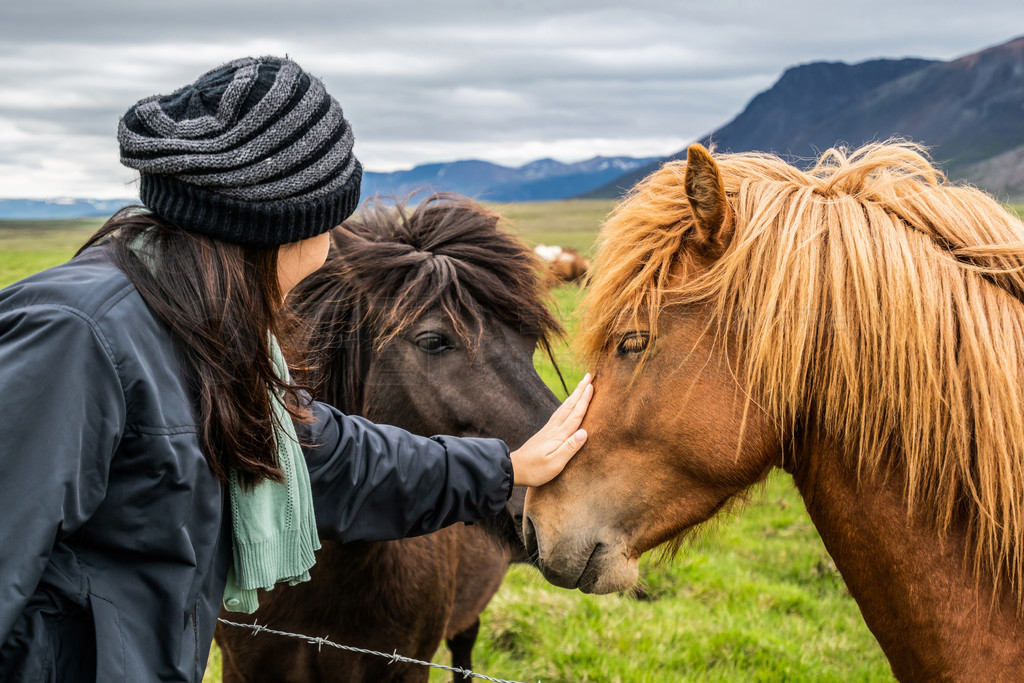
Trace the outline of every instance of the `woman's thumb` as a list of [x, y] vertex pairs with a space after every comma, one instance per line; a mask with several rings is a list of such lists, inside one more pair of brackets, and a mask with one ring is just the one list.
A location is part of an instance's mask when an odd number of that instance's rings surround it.
[[556, 452], [563, 457], [566, 462], [583, 446], [587, 438], [587, 432], [583, 429], [579, 429], [574, 433], [559, 447]]

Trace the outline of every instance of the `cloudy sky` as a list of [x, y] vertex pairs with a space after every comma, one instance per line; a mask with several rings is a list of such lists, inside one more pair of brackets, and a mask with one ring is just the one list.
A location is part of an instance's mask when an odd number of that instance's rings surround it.
[[1017, 0], [776, 0], [769, 2], [730, 0], [635, 0], [608, 3], [597, 0], [418, 0], [250, 1], [217, 5], [213, 0], [154, 2], [102, 0], [6, 0], [0, 8], [0, 197], [132, 197], [135, 193], [132, 172], [119, 166], [115, 136], [118, 117], [139, 98], [175, 90], [220, 63], [245, 55], [286, 54], [323, 79], [356, 130], [356, 152], [368, 170], [396, 170], [424, 162], [479, 158], [515, 166], [544, 156], [572, 162], [599, 154], [647, 156], [670, 154], [732, 118], [754, 94], [769, 87], [787, 66], [818, 60], [860, 61], [881, 56], [950, 59], [1024, 34], [1024, 3]]

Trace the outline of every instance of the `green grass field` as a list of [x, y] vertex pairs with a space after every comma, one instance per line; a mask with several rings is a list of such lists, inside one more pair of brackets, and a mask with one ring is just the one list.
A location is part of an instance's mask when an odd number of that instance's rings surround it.
[[[670, 560], [647, 556], [642, 563], [644, 596], [588, 596], [551, 587], [532, 567], [514, 566], [500, 591], [486, 611], [475, 655], [475, 670], [493, 677], [533, 682], [616, 681], [870, 681], [891, 679], [890, 670], [809, 520], [791, 482], [783, 475], [772, 475], [763, 487], [749, 493], [749, 502], [715, 525]], [[69, 258], [100, 221], [68, 222], [0, 222], [0, 286]], [[606, 201], [497, 205], [529, 243], [561, 244], [591, 253], [598, 224], [612, 206]], [[572, 313], [579, 292], [569, 285], [554, 291], [554, 302], [571, 336], [574, 328]], [[584, 374], [567, 347], [561, 343], [555, 352], [570, 387]], [[538, 355], [538, 369], [559, 396], [562, 392], [549, 363]], [[206, 680], [219, 680], [220, 659], [214, 651]], [[449, 664], [447, 651], [442, 646], [434, 661]], [[442, 672], [434, 671], [431, 681], [449, 680]]]

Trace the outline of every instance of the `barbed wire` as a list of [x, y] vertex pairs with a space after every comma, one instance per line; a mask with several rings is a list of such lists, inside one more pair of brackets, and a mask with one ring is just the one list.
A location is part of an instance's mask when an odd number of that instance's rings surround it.
[[523, 683], [518, 681], [494, 678], [470, 670], [422, 661], [397, 654], [397, 650], [390, 654], [382, 652], [334, 643], [326, 638], [291, 633], [277, 630], [255, 623], [240, 623], [218, 618], [220, 623], [252, 630], [254, 636], [260, 633], [265, 633], [298, 639], [317, 646], [319, 650], [324, 645], [347, 651], [383, 657], [391, 660], [389, 664], [397, 662], [416, 664], [460, 674], [464, 677], [476, 678], [497, 683]]

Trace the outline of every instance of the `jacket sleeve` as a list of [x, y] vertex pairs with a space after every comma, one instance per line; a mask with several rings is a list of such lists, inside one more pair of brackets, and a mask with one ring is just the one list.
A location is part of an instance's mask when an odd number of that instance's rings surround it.
[[37, 588], [55, 545], [84, 524], [103, 500], [110, 461], [122, 434], [126, 410], [121, 383], [106, 344], [87, 317], [67, 307], [49, 305], [24, 307], [0, 314], [0, 499], [3, 503], [3, 518], [0, 529], [0, 644], [4, 641]]
[[311, 481], [318, 530], [322, 538], [341, 541], [394, 539], [430, 533], [458, 521], [469, 522], [501, 512], [512, 486], [512, 468], [508, 447], [498, 439], [417, 436], [398, 428], [375, 424], [358, 417], [346, 415], [328, 405], [315, 401], [311, 403], [314, 421], [296, 427], [301, 442], [315, 444], [304, 448]]

